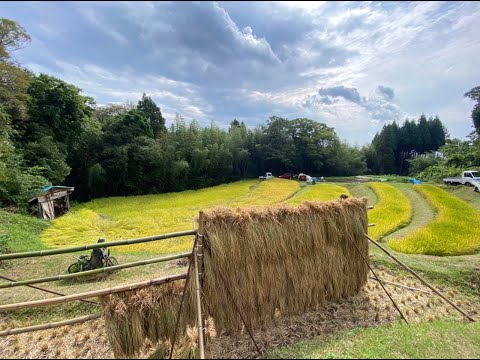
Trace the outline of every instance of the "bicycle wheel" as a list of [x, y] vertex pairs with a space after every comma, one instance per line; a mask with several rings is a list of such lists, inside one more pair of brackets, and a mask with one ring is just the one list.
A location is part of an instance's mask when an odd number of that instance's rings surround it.
[[68, 267], [68, 273], [74, 273], [81, 272], [82, 270], [82, 266], [79, 262], [72, 264]]
[[115, 266], [119, 264], [115, 257], [109, 257], [106, 262], [106, 267]]

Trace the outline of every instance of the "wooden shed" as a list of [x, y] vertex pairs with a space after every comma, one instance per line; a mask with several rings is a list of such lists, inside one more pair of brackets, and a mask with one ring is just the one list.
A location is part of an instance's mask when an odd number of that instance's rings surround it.
[[46, 186], [41, 189], [40, 194], [35, 198], [30, 199], [29, 201], [32, 207], [36, 208], [38, 217], [46, 219], [53, 219], [71, 210], [69, 196], [74, 191], [74, 187], [56, 186]]

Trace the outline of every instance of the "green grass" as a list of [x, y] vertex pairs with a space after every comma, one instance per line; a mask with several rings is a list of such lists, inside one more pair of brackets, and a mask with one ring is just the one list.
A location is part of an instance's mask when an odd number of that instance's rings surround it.
[[480, 213], [474, 208], [463, 201], [451, 195], [445, 191], [433, 185], [418, 185], [414, 188], [430, 202], [437, 212], [435, 220], [428, 225], [410, 234], [404, 238], [399, 240], [391, 240], [389, 243], [390, 247], [399, 252], [440, 256], [471, 254], [477, 253], [480, 249], [480, 229], [477, 224], [480, 224]]
[[[42, 233], [42, 240], [47, 247], [61, 247], [81, 245], [95, 242], [100, 237], [105, 237], [107, 241], [136, 238], [192, 229], [193, 222], [199, 211], [222, 205], [232, 207], [255, 206], [263, 206], [287, 200], [299, 190], [298, 182], [274, 178], [266, 181], [251, 180], [222, 185], [204, 189], [165, 194], [125, 197], [114, 197], [103, 199], [97, 199], [85, 204], [75, 207], [71, 213], [52, 221], [51, 226]], [[172, 253], [190, 250], [192, 242], [192, 237], [120, 247], [115, 252], [140, 253]]]
[[304, 191], [300, 192], [296, 195], [287, 201], [290, 204], [299, 204], [305, 201], [328, 201], [340, 199], [340, 195], [344, 194], [350, 196], [351, 195], [347, 188], [338, 185], [323, 183], [318, 183], [314, 185], [304, 185]]
[[385, 180], [389, 182], [402, 183], [407, 183], [411, 182], [409, 180], [411, 177], [396, 175], [368, 175], [369, 178], [376, 179], [387, 179]]
[[407, 326], [401, 323], [369, 329], [356, 329], [329, 340], [319, 337], [297, 343], [288, 347], [277, 349], [267, 354], [265, 358], [284, 358], [303, 359], [326, 358], [377, 358], [381, 359], [388, 358], [400, 359], [405, 358], [480, 358], [480, 323], [471, 324], [445, 321], [436, 321], [431, 323], [411, 324]]
[[366, 197], [368, 200], [368, 205], [375, 206], [378, 202], [378, 198], [374, 191], [369, 187], [367, 183], [343, 183], [339, 185], [341, 185], [347, 188], [354, 197]]
[[411, 220], [413, 212], [412, 205], [407, 197], [398, 189], [388, 184], [372, 182], [373, 183], [369, 183], [370, 188], [374, 191], [378, 198], [378, 202], [372, 210], [370, 210], [368, 214], [369, 222], [376, 225], [373, 227], [369, 228], [369, 235], [373, 238], [377, 240], [381, 239], [385, 236], [409, 224]]
[[476, 209], [480, 211], [480, 193], [473, 192], [473, 188], [469, 186], [448, 186], [443, 184], [441, 185], [437, 185], [438, 187], [459, 198], [472, 206]]
[[0, 253], [3, 251], [8, 250], [12, 252], [19, 252], [33, 250], [40, 250], [45, 249], [45, 247], [40, 240], [40, 232], [48, 226], [48, 222], [46, 221], [32, 216], [12, 213], [0, 209]]

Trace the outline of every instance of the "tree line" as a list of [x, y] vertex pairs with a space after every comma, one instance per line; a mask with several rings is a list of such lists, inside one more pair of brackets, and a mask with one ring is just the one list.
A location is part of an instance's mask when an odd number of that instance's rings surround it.
[[[11, 59], [11, 52], [28, 45], [30, 37], [20, 25], [8, 19], [0, 19], [0, 206], [26, 207], [29, 198], [40, 186], [49, 184], [75, 186], [75, 198], [82, 201], [98, 197], [149, 194], [200, 188], [260, 175], [268, 171], [278, 175], [284, 172], [301, 172], [321, 176], [344, 176], [364, 174], [407, 174], [412, 171], [423, 172], [430, 166], [439, 164], [420, 162], [417, 155], [443, 149], [456, 143], [449, 140], [446, 129], [438, 117], [428, 119], [423, 115], [416, 121], [407, 119], [401, 127], [394, 123], [383, 126], [370, 145], [360, 148], [341, 141], [334, 129], [323, 123], [304, 118], [289, 120], [275, 115], [254, 128], [248, 128], [245, 124], [234, 119], [227, 128], [223, 129], [213, 123], [203, 128], [195, 119], [187, 123], [178, 113], [168, 128], [159, 106], [146, 94], [135, 104], [111, 104], [107, 106], [97, 106], [93, 98], [83, 95], [79, 88], [47, 74], [36, 75]], [[467, 96], [478, 101], [479, 91], [472, 90]], [[472, 114], [477, 125], [479, 111], [478, 103]], [[457, 159], [456, 165], [461, 166], [463, 160]]]

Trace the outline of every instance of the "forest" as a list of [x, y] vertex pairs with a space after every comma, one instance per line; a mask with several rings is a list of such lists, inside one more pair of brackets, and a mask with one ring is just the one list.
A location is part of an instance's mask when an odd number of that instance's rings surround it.
[[348, 176], [364, 174], [392, 174], [417, 176], [424, 180], [437, 180], [445, 175], [454, 175], [463, 168], [480, 165], [480, 87], [474, 88], [464, 95], [476, 102], [472, 115], [474, 130], [467, 141], [449, 138], [448, 131], [438, 116], [428, 118], [423, 114], [417, 119], [407, 119], [400, 125], [395, 122], [385, 125], [369, 145], [358, 147], [341, 140], [335, 129], [323, 123], [307, 118], [289, 119], [273, 115], [267, 119], [257, 119], [262, 123], [253, 129], [233, 118], [228, 127], [223, 128], [213, 123], [204, 128], [195, 120], [187, 121], [178, 114], [168, 127], [160, 108], [147, 93], [136, 103], [113, 104], [98, 106], [93, 98], [87, 96], [76, 86], [47, 74], [35, 74], [12, 59], [12, 52], [28, 45], [31, 40], [24, 28], [12, 20], [0, 19], [0, 207], [24, 208], [38, 187], [49, 184], [75, 186], [75, 199], [84, 201], [99, 197], [150, 194], [201, 188], [242, 179], [255, 177], [269, 171], [279, 176], [282, 172], [303, 173], [320, 176]]

